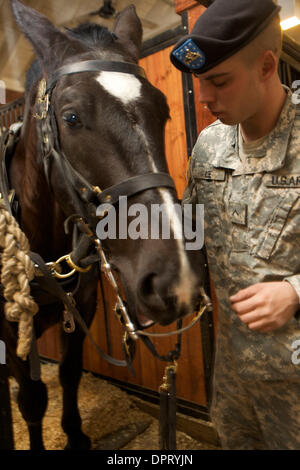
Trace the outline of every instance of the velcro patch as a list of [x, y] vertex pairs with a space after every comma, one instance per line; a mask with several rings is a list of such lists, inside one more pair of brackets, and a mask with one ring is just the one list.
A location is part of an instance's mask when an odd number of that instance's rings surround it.
[[195, 70], [202, 68], [206, 62], [206, 58], [203, 52], [192, 39], [189, 39], [182, 44], [175, 50], [172, 53], [180, 62], [190, 69]]
[[229, 215], [232, 222], [236, 224], [243, 225], [247, 225], [247, 205], [243, 203], [235, 202], [230, 202], [229, 205]]

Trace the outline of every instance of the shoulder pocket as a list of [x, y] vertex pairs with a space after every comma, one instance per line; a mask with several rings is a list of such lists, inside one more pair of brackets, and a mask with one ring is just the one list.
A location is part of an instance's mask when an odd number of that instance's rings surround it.
[[[253, 254], [258, 256], [264, 259], [269, 259], [271, 256], [276, 244], [279, 240], [279, 238], [285, 226], [288, 221], [289, 213], [293, 208], [299, 198], [299, 193], [285, 189], [286, 195], [282, 198], [278, 198], [278, 203], [269, 219], [266, 223], [264, 230], [259, 238], [258, 243], [255, 249]], [[267, 204], [267, 197], [266, 199], [265, 198]]]

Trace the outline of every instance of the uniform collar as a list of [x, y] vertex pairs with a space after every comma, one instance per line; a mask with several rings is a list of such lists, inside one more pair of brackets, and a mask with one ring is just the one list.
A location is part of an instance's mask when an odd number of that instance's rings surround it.
[[293, 126], [297, 107], [292, 101], [292, 91], [287, 87], [282, 85], [287, 92], [286, 100], [276, 126], [270, 134], [266, 138], [262, 145], [247, 158], [245, 163], [242, 163], [238, 154], [238, 126], [226, 126], [228, 129], [225, 134], [225, 143], [223, 135], [216, 146], [215, 153], [212, 163], [213, 167], [225, 168], [234, 170], [233, 175], [247, 174], [263, 172], [271, 172], [283, 167], [285, 163], [287, 149], [289, 141], [289, 137]]

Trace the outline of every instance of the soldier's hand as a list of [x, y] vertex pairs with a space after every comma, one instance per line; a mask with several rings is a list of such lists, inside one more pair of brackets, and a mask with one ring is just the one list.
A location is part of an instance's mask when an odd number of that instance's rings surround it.
[[299, 298], [296, 291], [288, 281], [281, 281], [279, 282], [274, 282], [258, 283], [241, 290], [229, 298], [232, 305], [232, 309], [237, 313], [241, 321], [248, 325], [249, 329], [263, 333], [274, 330], [281, 327], [290, 320], [299, 308]]

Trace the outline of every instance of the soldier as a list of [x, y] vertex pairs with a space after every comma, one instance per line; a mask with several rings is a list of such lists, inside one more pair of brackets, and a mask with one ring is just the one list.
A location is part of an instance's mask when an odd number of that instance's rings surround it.
[[282, 41], [279, 13], [280, 8], [270, 0], [216, 0], [198, 20], [191, 34], [180, 40], [171, 53], [171, 61], [181, 71], [194, 74], [200, 81], [200, 100], [218, 120], [200, 133], [192, 154], [188, 186], [184, 194], [183, 203], [203, 203], [205, 208], [205, 242], [210, 273], [213, 280], [219, 307], [218, 330], [215, 361], [211, 416], [224, 449], [300, 449], [300, 366], [296, 350], [300, 344], [299, 300], [300, 296], [300, 108], [289, 89], [281, 84], [278, 72]]

